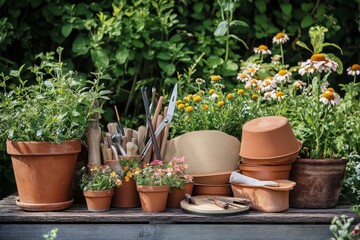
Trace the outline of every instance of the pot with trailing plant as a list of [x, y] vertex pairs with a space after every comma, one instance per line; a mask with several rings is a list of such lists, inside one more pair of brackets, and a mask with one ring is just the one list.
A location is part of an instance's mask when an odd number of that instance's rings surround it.
[[90, 165], [86, 168], [82, 168], [79, 173], [81, 174], [80, 187], [83, 191], [85, 197], [88, 210], [93, 212], [108, 211], [110, 208], [112, 197], [114, 194], [114, 188], [122, 186], [122, 182], [119, 175], [108, 166], [109, 165], [91, 166]]
[[[95, 112], [102, 112], [99, 108], [93, 109], [93, 103], [100, 98], [106, 99], [105, 94], [109, 93], [99, 85], [100, 74], [95, 74], [95, 81], [87, 81], [90, 87], [85, 87], [83, 82], [78, 78], [75, 72], [65, 69], [61, 57], [62, 48], [58, 48], [57, 52], [59, 56], [58, 61], [54, 60], [54, 53], [41, 54], [37, 56], [41, 61], [39, 66], [35, 65], [29, 68], [27, 74], [22, 72], [23, 66], [18, 71], [11, 71], [10, 76], [17, 78], [17, 82], [7, 83], [11, 77], [2, 75], [1, 85], [4, 90], [1, 94], [0, 111], [2, 126], [5, 131], [0, 133], [2, 139], [7, 139], [7, 151], [11, 156], [19, 197], [16, 204], [25, 211], [52, 211], [65, 209], [72, 205], [71, 188], [72, 180], [78, 154], [81, 149], [81, 139], [84, 135], [90, 116]], [[22, 76], [29, 76], [29, 80], [24, 80]]]
[[180, 202], [185, 198], [185, 194], [192, 195], [193, 187], [194, 184], [192, 176], [186, 174], [186, 169], [188, 168], [187, 161], [186, 157], [175, 157], [167, 163], [167, 169], [171, 172], [169, 184], [170, 184], [170, 189], [167, 201], [166, 208], [180, 208]]
[[138, 192], [139, 192], [140, 199], [142, 210], [148, 212], [161, 212], [165, 211], [168, 195], [170, 188], [170, 181], [171, 171], [169, 171], [163, 162], [159, 160], [153, 160], [150, 164], [146, 164], [143, 168], [135, 173], [134, 178], [136, 182]]

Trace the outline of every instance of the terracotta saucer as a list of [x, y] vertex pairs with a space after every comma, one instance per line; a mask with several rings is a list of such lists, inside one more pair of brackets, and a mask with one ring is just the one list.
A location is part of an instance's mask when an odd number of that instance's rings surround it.
[[17, 206], [19, 206], [22, 210], [27, 211], [36, 212], [55, 211], [63, 210], [68, 208], [72, 205], [74, 200], [72, 199], [68, 201], [55, 203], [43, 203], [39, 204], [29, 203], [24, 203], [20, 202], [20, 199], [17, 199], [16, 202]]

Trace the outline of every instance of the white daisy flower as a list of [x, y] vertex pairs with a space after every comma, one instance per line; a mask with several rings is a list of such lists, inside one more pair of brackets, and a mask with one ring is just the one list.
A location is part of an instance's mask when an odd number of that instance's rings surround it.
[[243, 73], [238, 73], [237, 78], [238, 81], [242, 82], [246, 82], [252, 79], [250, 75], [245, 72], [241, 72]]
[[286, 43], [289, 39], [288, 35], [284, 33], [280, 32], [278, 33], [277, 33], [275, 37], [274, 36], [272, 42], [274, 43], [281, 44], [279, 43], [283, 44]]
[[265, 92], [263, 95], [263, 99], [269, 101], [273, 101], [274, 100], [273, 95], [273, 91], [268, 91], [270, 92]]
[[336, 92], [327, 90], [328, 91], [323, 92], [320, 96], [320, 102], [321, 102], [326, 105], [333, 106], [337, 105], [336, 106], [340, 104], [340, 97]]
[[306, 83], [300, 80], [296, 80], [293, 84], [295, 88], [300, 89], [304, 89], [302, 88], [306, 87]]
[[257, 90], [261, 89], [261, 82], [260, 80], [252, 79], [251, 80], [246, 82], [245, 87], [247, 89], [256, 88]]
[[275, 81], [280, 83], [291, 82], [290, 78], [291, 78], [292, 73], [290, 71], [286, 70], [280, 70], [274, 77]]
[[272, 98], [275, 99], [280, 100], [280, 101], [284, 99], [286, 96], [284, 92], [280, 91], [275, 92], [275, 90], [272, 94]]
[[322, 72], [329, 72], [333, 71], [335, 72], [338, 67], [338, 64], [334, 61], [330, 59], [326, 58], [324, 54], [313, 54], [312, 57], [305, 62], [302, 62], [299, 70], [298, 71], [299, 74], [302, 75], [306, 74], [309, 75], [315, 72], [316, 71], [321, 73]]
[[360, 65], [358, 64], [353, 64], [351, 67], [347, 68], [347, 71], [348, 75], [353, 75], [351, 76], [360, 75]]
[[265, 78], [262, 82], [261, 87], [262, 87], [261, 91], [263, 92], [267, 92], [272, 91], [272, 90], [277, 88], [276, 79], [275, 81], [272, 77], [269, 77]]
[[205, 83], [205, 80], [201, 78], [198, 78], [194, 81], [199, 85], [201, 85]]
[[250, 66], [246, 67], [244, 71], [248, 73], [250, 76], [254, 77], [256, 73], [260, 68], [260, 65], [256, 64], [251, 64]]
[[266, 55], [271, 55], [271, 52], [266, 45], [261, 45], [258, 47], [256, 47], [253, 49], [255, 53], [260, 53]]
[[282, 56], [277, 54], [271, 57], [271, 63], [276, 64], [280, 64], [281, 57]]

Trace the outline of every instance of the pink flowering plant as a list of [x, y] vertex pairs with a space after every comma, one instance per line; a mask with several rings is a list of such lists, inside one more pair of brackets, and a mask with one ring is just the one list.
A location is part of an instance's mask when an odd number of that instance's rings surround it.
[[170, 181], [171, 171], [169, 171], [164, 162], [159, 160], [155, 160], [151, 162], [144, 165], [143, 168], [135, 172], [133, 176], [135, 180], [137, 185], [150, 186], [160, 186], [169, 185]]
[[176, 188], [183, 189], [186, 183], [189, 183], [193, 181], [193, 179], [191, 175], [186, 174], [186, 170], [188, 167], [187, 161], [189, 161], [184, 157], [174, 157], [171, 161], [166, 164], [168, 171], [172, 173], [169, 177], [169, 181], [171, 189], [172, 188]]

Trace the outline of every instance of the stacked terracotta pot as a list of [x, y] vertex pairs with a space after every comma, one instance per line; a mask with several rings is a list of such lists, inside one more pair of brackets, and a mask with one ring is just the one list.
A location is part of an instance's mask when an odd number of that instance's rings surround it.
[[240, 147], [240, 156], [241, 158], [239, 167], [242, 174], [251, 177], [261, 180], [272, 180], [289, 179], [289, 174], [292, 167], [292, 163], [297, 159], [301, 147], [301, 143], [295, 136], [288, 122], [287, 118], [279, 116], [269, 116], [254, 119], [244, 124], [242, 132], [242, 143]]

